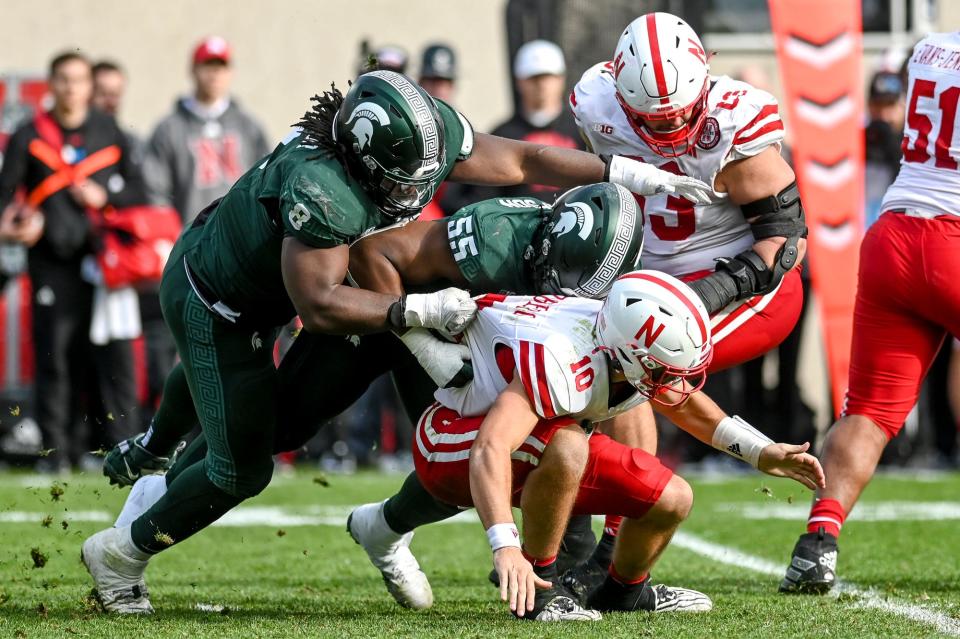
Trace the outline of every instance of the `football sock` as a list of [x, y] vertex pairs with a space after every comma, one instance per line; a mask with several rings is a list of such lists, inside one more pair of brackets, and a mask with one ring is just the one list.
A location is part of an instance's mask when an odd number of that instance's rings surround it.
[[215, 521], [243, 500], [224, 492], [208, 479], [203, 462], [198, 462], [185, 469], [170, 485], [166, 493], [148, 510], [132, 523], [131, 532], [133, 542], [140, 550], [154, 554], [182, 541]]
[[166, 478], [162, 475], [147, 475], [138, 479], [131, 488], [123, 507], [114, 525], [117, 529], [128, 526], [160, 499], [167, 490]]
[[649, 576], [647, 575], [639, 581], [625, 579], [618, 576], [612, 565], [605, 580], [590, 596], [587, 603], [590, 608], [605, 611], [615, 610], [624, 611], [645, 610], [650, 611], [654, 610], [656, 603], [654, 590], [649, 587]]
[[614, 547], [616, 540], [615, 536], [608, 533], [605, 531], [601, 537], [590, 559], [602, 567], [610, 566], [612, 569], [612, 556]]
[[647, 581], [649, 576], [648, 572], [638, 578], [630, 578], [624, 577], [618, 573], [614, 565], [611, 562], [608, 573], [610, 577], [618, 583], [625, 586], [633, 586]]
[[534, 573], [543, 580], [551, 582], [553, 586], [559, 585], [559, 577], [557, 565], [557, 555], [546, 558], [537, 558], [529, 555], [524, 548], [522, 551], [524, 557], [530, 562], [533, 567]]
[[619, 515], [607, 515], [605, 519], [603, 532], [614, 537], [618, 534], [619, 528], [623, 520], [623, 517]]
[[813, 505], [811, 509], [807, 524], [807, 533], [816, 533], [820, 527], [827, 533], [839, 538], [840, 530], [846, 517], [846, 514], [838, 500], [832, 499], [819, 499]]
[[446, 519], [459, 513], [461, 509], [437, 500], [422, 486], [415, 472], [408, 475], [401, 488], [396, 494], [388, 499], [384, 507], [384, 518], [389, 527], [398, 534], [405, 534], [420, 526]]
[[166, 379], [160, 404], [141, 443], [143, 447], [151, 453], [158, 456], [168, 456], [180, 440], [198, 424], [196, 412], [182, 365], [178, 364], [171, 371]]

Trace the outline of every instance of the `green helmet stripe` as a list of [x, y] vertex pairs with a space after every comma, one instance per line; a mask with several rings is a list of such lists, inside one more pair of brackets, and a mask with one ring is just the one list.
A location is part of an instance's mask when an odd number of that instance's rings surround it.
[[413, 83], [404, 76], [396, 73], [384, 71], [375, 71], [367, 74], [381, 79], [389, 84], [405, 99], [414, 115], [424, 151], [424, 165], [436, 164], [442, 151], [441, 144], [441, 137], [433, 113], [424, 96]]
[[578, 296], [594, 297], [607, 290], [614, 279], [618, 276], [630, 249], [636, 228], [637, 210], [636, 200], [627, 189], [615, 184], [620, 207], [619, 222], [617, 226], [617, 232], [600, 266], [588, 281], [574, 290]]

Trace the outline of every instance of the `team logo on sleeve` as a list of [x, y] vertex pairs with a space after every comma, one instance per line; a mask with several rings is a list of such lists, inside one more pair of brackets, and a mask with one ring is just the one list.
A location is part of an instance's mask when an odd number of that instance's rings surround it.
[[593, 217], [593, 212], [590, 206], [581, 202], [571, 202], [567, 204], [570, 208], [565, 210], [561, 213], [559, 221], [551, 232], [559, 238], [577, 227], [581, 228], [577, 234], [582, 240], [586, 240], [593, 227], [594, 222]]
[[697, 144], [701, 149], [708, 150], [714, 148], [719, 142], [721, 136], [718, 121], [712, 117], [708, 117], [705, 122]]
[[389, 124], [390, 120], [388, 114], [380, 105], [370, 102], [365, 102], [356, 106], [348, 119], [348, 125], [352, 124], [351, 132], [358, 142], [360, 151], [367, 147], [372, 139], [374, 128], [374, 122], [384, 126]]

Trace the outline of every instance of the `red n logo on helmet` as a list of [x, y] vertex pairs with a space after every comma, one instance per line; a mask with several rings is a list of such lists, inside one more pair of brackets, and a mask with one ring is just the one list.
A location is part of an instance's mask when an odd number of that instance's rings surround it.
[[705, 52], [701, 46], [696, 42], [692, 39], [688, 39], [689, 44], [691, 45], [688, 51], [696, 57], [703, 63], [706, 64], [706, 56]]
[[618, 54], [613, 62], [613, 70], [615, 79], [618, 79], [620, 74], [625, 66], [625, 61], [622, 60], [623, 56], [622, 52], [618, 53]]
[[651, 314], [637, 332], [634, 339], [639, 341], [643, 335], [645, 348], [651, 347], [665, 327], [665, 324], [661, 324], [657, 326], [654, 325], [654, 318]]

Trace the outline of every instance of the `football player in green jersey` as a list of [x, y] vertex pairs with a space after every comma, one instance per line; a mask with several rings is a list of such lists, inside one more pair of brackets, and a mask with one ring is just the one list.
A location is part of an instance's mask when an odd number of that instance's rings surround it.
[[[427, 328], [457, 333], [476, 312], [467, 292], [457, 289], [398, 297], [346, 285], [350, 244], [366, 234], [417, 215], [443, 179], [488, 184], [541, 183], [565, 186], [594, 182], [605, 177], [637, 193], [674, 192], [696, 201], [705, 201], [711, 188], [696, 180], [676, 176], [619, 156], [604, 161], [588, 154], [474, 134], [466, 119], [441, 101], [435, 101], [407, 77], [383, 70], [362, 75], [345, 95], [333, 90], [322, 97], [300, 123], [301, 127], [260, 164], [244, 174], [223, 199], [211, 205], [179, 239], [169, 259], [161, 287], [163, 313], [176, 341], [182, 364], [168, 381], [163, 404], [189, 393], [206, 438], [206, 454], [180, 470], [162, 497], [128, 526], [106, 529], [84, 541], [82, 555], [106, 611], [149, 614], [152, 610], [143, 577], [149, 558], [195, 533], [268, 485], [273, 470], [271, 453], [276, 432], [279, 377], [270, 348], [279, 328], [298, 314], [308, 332], [348, 335]], [[459, 360], [460, 350], [436, 340], [415, 353], [427, 371], [445, 368], [437, 362]], [[177, 420], [162, 404], [157, 419]], [[174, 423], [169, 430], [181, 432], [184, 423]]]

